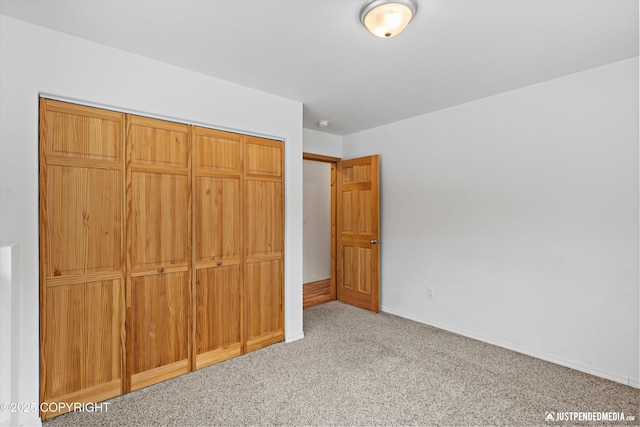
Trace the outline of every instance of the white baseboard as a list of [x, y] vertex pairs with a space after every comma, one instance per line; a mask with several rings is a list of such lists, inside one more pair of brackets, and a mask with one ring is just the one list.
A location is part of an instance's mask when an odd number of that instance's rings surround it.
[[613, 373], [607, 372], [588, 366], [582, 365], [576, 362], [559, 359], [541, 352], [521, 348], [516, 345], [498, 340], [437, 322], [428, 322], [397, 310], [394, 310], [388, 307], [382, 306], [381, 311], [411, 320], [437, 328], [500, 347], [533, 357], [599, 377], [610, 380], [636, 388], [640, 388], [640, 379], [624, 377]]
[[38, 413], [33, 412], [35, 413], [22, 413], [19, 419], [19, 426], [38, 427], [42, 427], [42, 421], [38, 414]]
[[304, 333], [302, 333], [292, 336], [285, 336], [285, 341], [286, 343], [290, 343], [301, 339], [304, 338]]

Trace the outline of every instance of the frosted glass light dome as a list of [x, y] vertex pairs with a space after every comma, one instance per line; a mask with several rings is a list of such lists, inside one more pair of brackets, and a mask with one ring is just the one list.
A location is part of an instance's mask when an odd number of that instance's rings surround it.
[[373, 34], [378, 37], [385, 38], [391, 38], [402, 32], [413, 18], [417, 11], [417, 2], [414, 0], [371, 0], [364, 5], [360, 13], [360, 19], [363, 25]]

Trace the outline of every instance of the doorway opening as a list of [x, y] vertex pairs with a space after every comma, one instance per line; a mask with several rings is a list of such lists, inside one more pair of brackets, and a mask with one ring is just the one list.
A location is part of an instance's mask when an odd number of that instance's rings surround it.
[[335, 157], [325, 156], [307, 153], [303, 153], [303, 304], [303, 308], [309, 308], [336, 299], [336, 189], [337, 166], [340, 159]]

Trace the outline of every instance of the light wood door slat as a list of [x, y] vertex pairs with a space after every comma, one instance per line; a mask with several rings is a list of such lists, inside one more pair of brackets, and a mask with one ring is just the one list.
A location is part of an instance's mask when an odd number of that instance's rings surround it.
[[97, 282], [101, 281], [122, 280], [123, 276], [122, 271], [108, 271], [104, 272], [99, 272], [67, 276], [62, 276], [46, 277], [46, 287], [59, 286], [64, 286], [81, 284]]
[[131, 391], [137, 390], [144, 387], [187, 373], [191, 370], [187, 360], [182, 360], [180, 361], [168, 364], [136, 374], [132, 375], [131, 382]]
[[130, 274], [132, 278], [145, 276], [166, 273], [188, 272], [190, 269], [190, 265], [186, 263], [179, 263], [165, 266], [157, 267], [158, 266], [150, 267], [142, 267], [131, 269]]
[[122, 165], [120, 159], [110, 160], [92, 159], [56, 156], [48, 156], [47, 161], [48, 165], [64, 166], [81, 168], [102, 169], [106, 169], [120, 171], [122, 170]]
[[223, 260], [217, 260], [214, 258], [209, 260], [201, 260], [196, 264], [195, 269], [203, 269], [220, 267], [225, 266], [237, 265], [241, 265], [242, 263], [241, 259], [237, 258], [227, 258]]

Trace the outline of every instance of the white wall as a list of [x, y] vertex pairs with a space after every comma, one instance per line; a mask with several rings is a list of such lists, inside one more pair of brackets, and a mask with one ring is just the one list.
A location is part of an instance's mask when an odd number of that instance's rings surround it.
[[342, 158], [342, 143], [343, 137], [313, 130], [304, 128], [303, 131], [303, 150], [304, 152], [328, 156]]
[[[15, 241], [20, 244], [20, 307], [12, 307], [20, 313], [20, 402], [38, 402], [38, 94], [43, 93], [115, 108], [234, 130], [281, 138], [285, 141], [285, 339], [291, 341], [302, 337], [302, 164], [302, 104], [236, 85], [166, 64], [66, 35], [4, 16], [0, 16], [0, 190], [0, 240]], [[22, 423], [38, 423], [37, 413], [23, 414]]]
[[[19, 304], [19, 245], [15, 243], [6, 243], [0, 242], [0, 344], [0, 370], [0, 403], [7, 402], [19, 402], [19, 382], [16, 374], [19, 368], [19, 356], [18, 351], [20, 339], [19, 328], [19, 314], [17, 308]], [[0, 411], [0, 426], [16, 425], [19, 421], [16, 412]]]
[[[344, 137], [344, 158], [381, 153], [382, 309], [386, 311], [639, 387], [638, 146], [638, 57]], [[427, 299], [427, 287], [435, 288], [435, 299]]]
[[[0, 244], [0, 342], [4, 343], [11, 342], [12, 334], [12, 273], [12, 247], [4, 244]], [[12, 402], [11, 371], [14, 366], [12, 363], [12, 345], [1, 345], [0, 350], [0, 402]], [[11, 413], [0, 410], [0, 426], [10, 425], [11, 417]]]
[[304, 160], [303, 165], [303, 284], [330, 278], [331, 274], [331, 174], [331, 164], [323, 162]]

